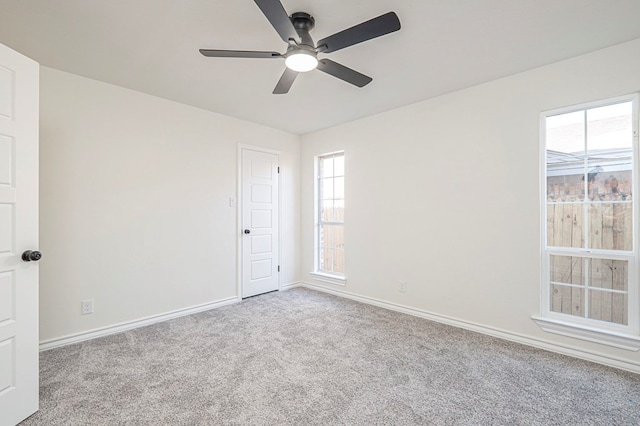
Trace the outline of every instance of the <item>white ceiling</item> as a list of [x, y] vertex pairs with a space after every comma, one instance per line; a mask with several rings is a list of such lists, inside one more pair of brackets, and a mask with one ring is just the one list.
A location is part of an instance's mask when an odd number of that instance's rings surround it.
[[396, 11], [402, 24], [400, 31], [328, 55], [331, 59], [373, 77], [373, 82], [361, 89], [318, 71], [300, 75], [287, 95], [270, 94], [284, 69], [284, 61], [277, 59], [247, 59], [207, 58], [199, 54], [198, 48], [285, 51], [286, 46], [252, 0], [113, 0], [105, 1], [69, 0], [0, 0], [0, 42], [33, 58], [43, 65], [298, 134], [306, 133], [391, 109], [640, 37], [640, 0], [281, 0], [287, 12], [305, 11], [316, 18], [316, 28], [310, 33], [316, 40], [389, 11]]

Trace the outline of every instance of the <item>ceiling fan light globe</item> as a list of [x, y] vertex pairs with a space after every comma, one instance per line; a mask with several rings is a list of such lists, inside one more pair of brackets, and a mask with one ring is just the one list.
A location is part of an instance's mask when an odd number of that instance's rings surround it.
[[285, 63], [288, 68], [294, 71], [299, 72], [307, 72], [312, 70], [316, 68], [318, 64], [318, 59], [312, 54], [307, 52], [301, 51], [290, 55], [285, 59]]

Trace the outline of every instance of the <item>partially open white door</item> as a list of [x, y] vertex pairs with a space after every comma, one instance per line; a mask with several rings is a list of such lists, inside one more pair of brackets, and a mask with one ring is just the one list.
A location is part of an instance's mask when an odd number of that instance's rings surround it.
[[242, 206], [241, 218], [242, 222], [242, 297], [248, 297], [279, 289], [279, 179], [278, 155], [249, 149], [242, 149]]
[[[38, 246], [38, 113], [39, 67], [37, 63], [0, 44], [0, 426], [14, 425], [38, 410], [38, 264], [34, 261], [22, 261], [22, 253], [28, 250], [35, 251]], [[39, 254], [31, 252], [31, 260], [37, 260]]]

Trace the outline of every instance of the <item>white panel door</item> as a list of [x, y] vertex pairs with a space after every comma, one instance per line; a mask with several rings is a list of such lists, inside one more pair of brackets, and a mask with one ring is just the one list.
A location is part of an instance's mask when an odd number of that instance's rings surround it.
[[248, 297], [279, 289], [279, 221], [278, 215], [279, 211], [278, 156], [274, 154], [247, 149], [242, 149], [242, 214], [242, 298]]
[[0, 44], [0, 426], [14, 425], [38, 410], [38, 262], [21, 260], [22, 253], [28, 250], [37, 250], [38, 240], [38, 109], [39, 67], [37, 63]]

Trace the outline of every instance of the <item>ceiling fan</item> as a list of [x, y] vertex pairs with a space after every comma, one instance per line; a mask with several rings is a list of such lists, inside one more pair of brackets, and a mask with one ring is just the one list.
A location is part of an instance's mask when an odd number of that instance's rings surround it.
[[386, 34], [397, 31], [401, 28], [400, 22], [395, 12], [389, 12], [367, 21], [334, 34], [321, 40], [316, 45], [308, 33], [314, 28], [315, 20], [312, 16], [304, 12], [297, 12], [289, 16], [279, 0], [254, 0], [257, 5], [283, 40], [288, 44], [287, 51], [283, 54], [271, 51], [218, 50], [212, 49], [199, 49], [200, 53], [206, 57], [257, 58], [285, 58], [286, 68], [272, 94], [287, 94], [299, 73], [317, 69], [359, 87], [363, 87], [372, 81], [372, 78], [331, 60], [324, 58], [318, 59], [318, 54], [327, 54]]

